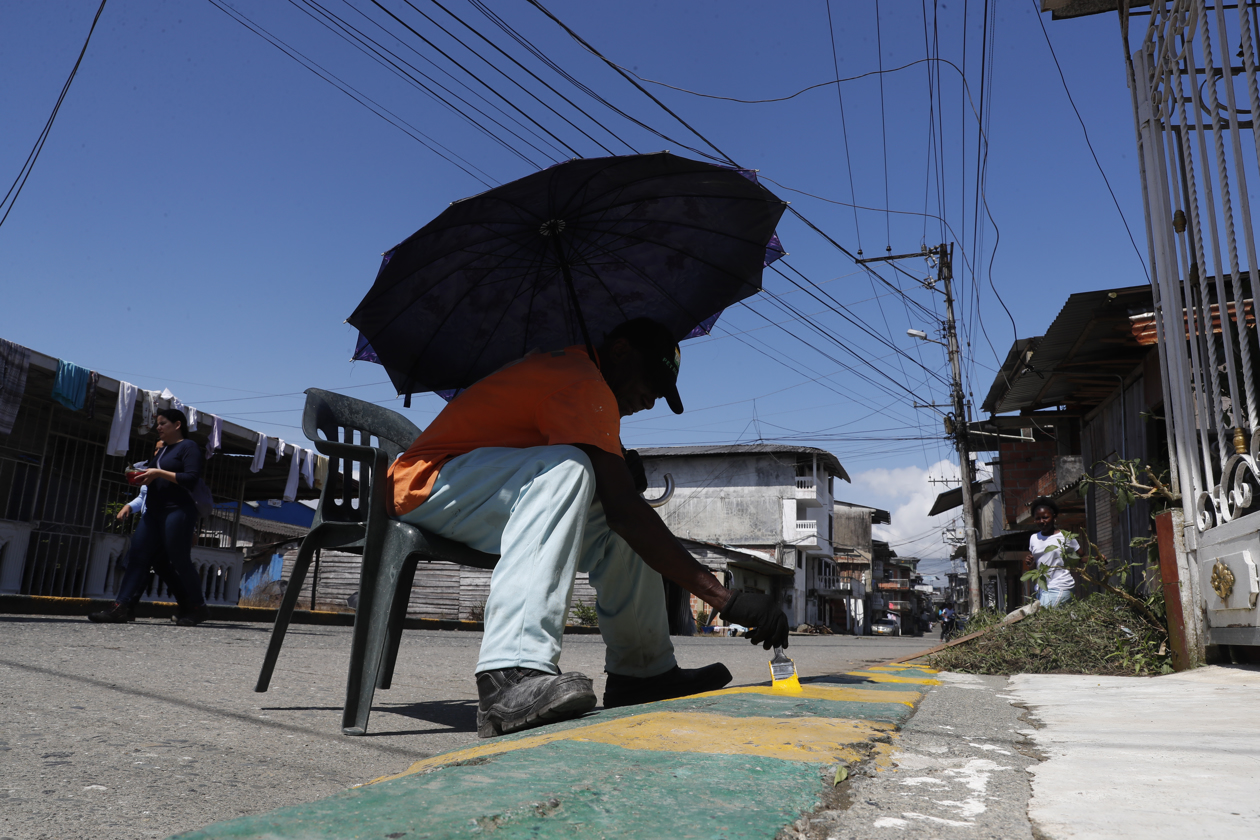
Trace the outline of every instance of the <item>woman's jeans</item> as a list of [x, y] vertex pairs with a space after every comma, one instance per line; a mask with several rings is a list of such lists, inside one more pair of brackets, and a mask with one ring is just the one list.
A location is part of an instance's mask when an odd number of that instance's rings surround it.
[[1072, 590], [1060, 590], [1054, 589], [1048, 590], [1042, 589], [1038, 589], [1037, 593], [1039, 601], [1042, 607], [1055, 607], [1060, 606], [1072, 598]]
[[195, 509], [178, 507], [165, 509], [148, 507], [142, 516], [133, 535], [126, 569], [115, 601], [120, 604], [133, 605], [139, 601], [148, 584], [150, 567], [165, 581], [178, 602], [181, 613], [187, 613], [205, 604], [201, 581], [191, 559], [191, 548], [197, 516]]

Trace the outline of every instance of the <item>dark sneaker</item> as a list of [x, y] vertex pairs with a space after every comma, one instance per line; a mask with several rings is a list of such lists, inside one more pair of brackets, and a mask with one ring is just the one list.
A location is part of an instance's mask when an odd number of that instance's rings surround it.
[[173, 618], [174, 623], [178, 626], [196, 626], [209, 619], [210, 615], [208, 607], [203, 603], [200, 607], [194, 608], [191, 612], [179, 615]]
[[484, 672], [476, 675], [480, 700], [477, 715], [478, 736], [488, 738], [575, 717], [595, 708], [596, 698], [590, 678], [580, 673], [570, 672], [557, 675], [532, 669], [513, 668]]
[[88, 618], [91, 622], [98, 623], [120, 623], [131, 622], [135, 620], [133, 607], [120, 604], [115, 602], [109, 609], [89, 614]]
[[671, 670], [653, 677], [638, 678], [609, 673], [603, 703], [605, 709], [667, 700], [717, 690], [726, 686], [732, 679], [732, 675], [723, 663], [715, 663], [699, 669], [682, 669], [676, 666]]

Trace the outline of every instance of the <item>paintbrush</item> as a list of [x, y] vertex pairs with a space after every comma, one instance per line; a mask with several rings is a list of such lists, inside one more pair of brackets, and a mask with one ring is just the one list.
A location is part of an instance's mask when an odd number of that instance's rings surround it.
[[776, 690], [800, 692], [801, 688], [793, 660], [787, 657], [782, 647], [774, 646], [774, 658], [769, 662], [772, 679], [772, 688]]

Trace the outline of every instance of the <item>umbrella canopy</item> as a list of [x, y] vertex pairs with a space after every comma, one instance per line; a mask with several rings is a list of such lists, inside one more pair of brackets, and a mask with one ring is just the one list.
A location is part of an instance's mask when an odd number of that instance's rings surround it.
[[362, 332], [357, 356], [382, 363], [399, 393], [461, 389], [532, 351], [558, 349], [590, 340], [596, 344], [615, 326], [634, 317], [654, 317], [681, 340], [730, 305], [761, 290], [761, 271], [769, 255], [783, 254], [773, 233], [786, 204], [741, 171], [661, 153], [569, 161], [456, 203], [387, 254], [373, 286], [347, 321]]

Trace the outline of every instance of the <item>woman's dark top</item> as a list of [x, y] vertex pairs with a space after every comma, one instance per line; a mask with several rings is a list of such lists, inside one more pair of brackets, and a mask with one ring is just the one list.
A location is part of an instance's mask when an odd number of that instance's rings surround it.
[[202, 474], [204, 459], [201, 448], [193, 440], [185, 439], [173, 445], [165, 447], [149, 461], [147, 466], [175, 472], [177, 480], [176, 484], [161, 478], [149, 484], [146, 508], [164, 509], [183, 508], [195, 510], [195, 504], [191, 494]]

